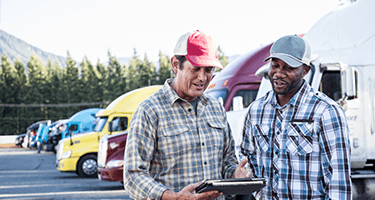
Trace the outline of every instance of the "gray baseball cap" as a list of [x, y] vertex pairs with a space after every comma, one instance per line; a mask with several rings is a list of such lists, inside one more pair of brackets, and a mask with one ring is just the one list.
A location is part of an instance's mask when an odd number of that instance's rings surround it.
[[270, 56], [263, 61], [267, 61], [272, 58], [277, 58], [282, 60], [290, 66], [295, 68], [300, 66], [303, 64], [310, 66], [311, 58], [311, 48], [307, 41], [302, 38], [302, 37], [295, 35], [290, 35], [279, 38], [274, 44], [273, 44], [270, 50]]

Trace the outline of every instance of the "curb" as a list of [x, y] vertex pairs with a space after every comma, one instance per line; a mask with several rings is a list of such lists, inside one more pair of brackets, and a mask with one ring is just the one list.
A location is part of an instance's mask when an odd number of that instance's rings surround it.
[[0, 144], [0, 148], [20, 148], [14, 144]]

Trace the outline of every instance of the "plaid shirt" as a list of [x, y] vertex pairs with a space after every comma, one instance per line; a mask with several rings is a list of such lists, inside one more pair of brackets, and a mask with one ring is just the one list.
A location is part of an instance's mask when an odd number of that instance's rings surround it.
[[235, 155], [234, 143], [226, 117], [225, 111], [222, 105], [214, 98], [204, 95], [198, 97], [197, 108], [197, 115], [192, 106], [188, 101], [181, 99], [171, 87], [170, 84], [172, 80], [167, 80], [162, 88], [140, 105], [133, 117], [130, 125], [125, 152], [124, 177], [125, 188], [132, 198], [139, 199], [160, 199], [164, 191], [168, 189], [175, 192], [178, 192], [190, 184], [207, 179], [215, 179], [230, 178], [236, 167], [238, 162]]
[[250, 167], [255, 177], [267, 177], [267, 186], [260, 191], [256, 193], [256, 198], [269, 199], [327, 199], [340, 200], [351, 199], [350, 149], [348, 127], [345, 114], [339, 105], [323, 93], [314, 91], [305, 81], [302, 87], [287, 104], [281, 107], [277, 102], [276, 95], [273, 91], [268, 92], [265, 96], [253, 102], [248, 110], [243, 131], [244, 137], [241, 147], [242, 154], [249, 157]]

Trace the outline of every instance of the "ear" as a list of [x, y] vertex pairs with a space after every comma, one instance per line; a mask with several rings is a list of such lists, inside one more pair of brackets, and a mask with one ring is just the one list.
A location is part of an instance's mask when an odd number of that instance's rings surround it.
[[177, 71], [179, 67], [179, 61], [174, 55], [171, 59], [171, 63], [173, 72], [176, 74], [177, 74]]
[[307, 65], [304, 65], [303, 68], [303, 77], [309, 72], [311, 67]]

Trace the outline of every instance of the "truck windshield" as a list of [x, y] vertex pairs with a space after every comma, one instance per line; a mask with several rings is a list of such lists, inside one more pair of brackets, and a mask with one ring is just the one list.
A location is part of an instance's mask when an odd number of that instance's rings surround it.
[[219, 90], [213, 90], [205, 92], [205, 94], [207, 94], [219, 100], [220, 102], [221, 100], [221, 103], [225, 102], [227, 97], [228, 91], [227, 89], [221, 89]]
[[100, 117], [98, 118], [97, 118], [95, 123], [96, 123], [95, 127], [94, 128], [94, 132], [101, 132], [103, 128], [106, 123], [106, 122], [108, 119], [108, 117]]

